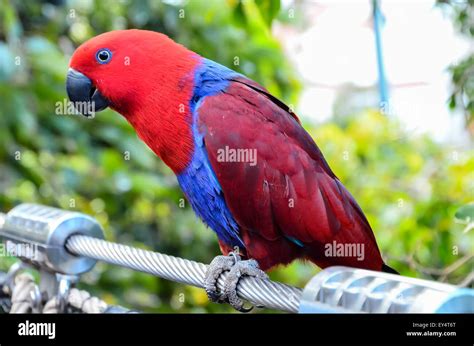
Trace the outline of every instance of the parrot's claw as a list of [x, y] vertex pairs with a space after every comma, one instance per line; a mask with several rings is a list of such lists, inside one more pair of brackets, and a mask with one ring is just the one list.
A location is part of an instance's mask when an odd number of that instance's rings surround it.
[[[252, 310], [253, 306], [249, 308], [244, 308], [244, 302], [238, 297], [236, 289], [239, 280], [241, 276], [245, 275], [263, 279], [269, 279], [266, 273], [259, 269], [257, 261], [252, 259], [248, 260], [241, 260], [239, 254], [231, 253], [227, 256], [216, 256], [210, 264], [205, 277], [205, 289], [209, 299], [214, 302], [222, 303], [227, 302], [238, 311], [243, 312], [248, 312]], [[218, 292], [217, 285], [218, 277], [225, 271], [229, 271], [224, 284], [224, 288], [222, 292]]]
[[223, 295], [225, 296], [231, 306], [237, 310], [241, 312], [248, 312], [252, 310], [253, 306], [249, 308], [244, 308], [244, 302], [238, 297], [237, 292], [237, 285], [239, 280], [241, 276], [245, 275], [262, 279], [268, 279], [267, 274], [260, 269], [257, 262], [253, 259], [243, 261], [239, 259], [235, 264], [230, 270], [225, 283]]
[[217, 286], [217, 281], [221, 274], [225, 271], [229, 271], [239, 258], [240, 261], [239, 255], [235, 255], [236, 257], [230, 255], [228, 256], [216, 256], [211, 262], [207, 271], [205, 275], [205, 289], [208, 297], [212, 302], [216, 302], [220, 303], [225, 302], [223, 295], [218, 293]]

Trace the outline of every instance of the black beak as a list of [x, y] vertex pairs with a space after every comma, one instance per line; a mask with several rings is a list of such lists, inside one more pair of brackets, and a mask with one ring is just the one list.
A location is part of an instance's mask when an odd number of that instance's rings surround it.
[[95, 112], [98, 112], [108, 107], [109, 102], [93, 85], [90, 79], [83, 74], [71, 68], [70, 68], [67, 75], [66, 87], [68, 96], [71, 102], [73, 102], [75, 109], [82, 114], [88, 117], [94, 116]]

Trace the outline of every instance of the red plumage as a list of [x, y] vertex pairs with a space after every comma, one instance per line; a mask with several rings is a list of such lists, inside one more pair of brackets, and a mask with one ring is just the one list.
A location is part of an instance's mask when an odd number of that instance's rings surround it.
[[[282, 104], [251, 81], [243, 80], [230, 84], [225, 93], [207, 97], [199, 108], [199, 127], [204, 136], [209, 159], [223, 190], [226, 203], [240, 226], [243, 240], [246, 246], [246, 255], [257, 260], [263, 270], [278, 264], [286, 264], [297, 258], [307, 258], [323, 268], [332, 265], [343, 265], [377, 270], [381, 270], [383, 262], [370, 226], [361, 210], [353, 198], [329, 168], [321, 152], [307, 132], [303, 129], [296, 117]], [[253, 166], [246, 162], [228, 162], [218, 160], [218, 151], [225, 147], [256, 150], [258, 164]], [[325, 256], [327, 245], [331, 246], [335, 244], [363, 244], [363, 261], [355, 256]], [[297, 245], [291, 238], [301, 242], [303, 246]], [[221, 243], [221, 247], [225, 252], [229, 248]]]

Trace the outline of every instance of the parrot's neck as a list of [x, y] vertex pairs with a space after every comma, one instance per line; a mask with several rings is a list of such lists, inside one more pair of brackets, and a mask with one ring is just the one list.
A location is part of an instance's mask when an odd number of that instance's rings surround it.
[[200, 63], [201, 58], [193, 53], [186, 56], [180, 56], [172, 61], [160, 62], [159, 68], [154, 69], [152, 73], [146, 76], [144, 82], [134, 88], [142, 89], [134, 95], [143, 95], [143, 97], [136, 97], [125, 105], [113, 105], [113, 108], [124, 116], [134, 128], [141, 139], [177, 174], [184, 170], [191, 160], [194, 147], [192, 131], [192, 117], [190, 107], [190, 101], [193, 95], [194, 79], [194, 70]]

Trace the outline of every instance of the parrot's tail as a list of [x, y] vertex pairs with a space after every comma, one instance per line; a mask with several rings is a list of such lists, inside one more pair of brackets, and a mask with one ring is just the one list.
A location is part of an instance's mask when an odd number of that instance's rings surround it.
[[399, 273], [395, 270], [384, 263], [382, 266], [382, 267], [381, 271], [384, 272], [388, 273], [395, 274], [399, 275]]

